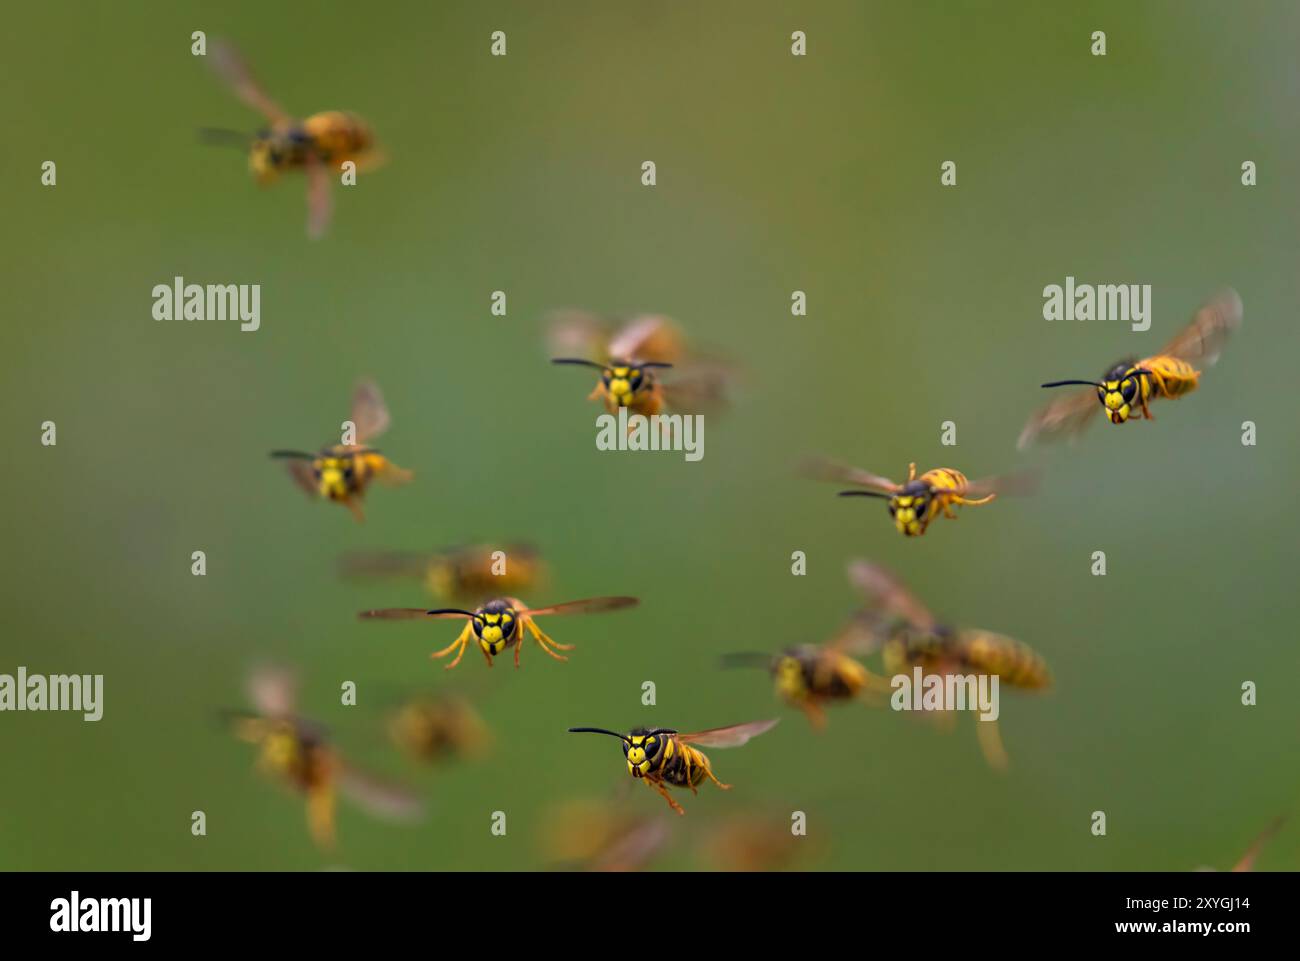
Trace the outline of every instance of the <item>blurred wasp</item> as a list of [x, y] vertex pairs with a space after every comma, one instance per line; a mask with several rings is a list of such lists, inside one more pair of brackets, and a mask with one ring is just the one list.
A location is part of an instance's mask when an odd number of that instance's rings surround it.
[[478, 757], [485, 753], [492, 740], [487, 724], [467, 699], [454, 695], [444, 695], [437, 697], [421, 697], [409, 699], [394, 712], [389, 721], [389, 734], [396, 745], [413, 758], [421, 762], [435, 764], [454, 759]]
[[344, 162], [352, 161], [358, 171], [377, 168], [384, 159], [367, 124], [355, 114], [339, 111], [320, 112], [299, 120], [291, 117], [266, 95], [234, 48], [227, 43], [214, 41], [209, 60], [220, 77], [245, 104], [263, 115], [270, 126], [251, 136], [237, 131], [210, 129], [203, 132], [210, 142], [232, 143], [249, 149], [249, 169], [259, 184], [268, 185], [285, 172], [302, 170], [307, 175], [308, 207], [307, 233], [313, 240], [323, 233], [330, 219], [332, 203], [330, 189], [331, 170], [338, 170]]
[[[723, 405], [729, 374], [724, 366], [688, 358], [680, 331], [669, 319], [655, 315], [637, 316], [612, 334], [604, 323], [588, 313], [565, 312], [552, 319], [550, 339], [553, 352], [578, 352], [587, 357], [561, 356], [552, 358], [553, 364], [585, 366], [600, 371], [600, 378], [588, 399], [600, 399], [609, 414], [616, 414], [620, 408], [627, 408], [629, 413], [653, 416], [666, 407], [690, 413]], [[677, 367], [670, 382], [661, 381], [657, 371]]]
[[287, 460], [290, 474], [297, 484], [309, 494], [340, 503], [349, 508], [358, 521], [364, 521], [364, 516], [360, 502], [370, 482], [377, 479], [390, 486], [409, 482], [413, 477], [412, 472], [396, 467], [376, 450], [365, 446], [365, 442], [382, 434], [389, 426], [390, 416], [378, 387], [372, 383], [365, 382], [357, 387], [353, 399], [351, 419], [355, 429], [355, 443], [327, 446], [316, 454], [291, 450], [274, 450], [270, 457]]
[[[1275, 836], [1288, 818], [1284, 815], [1273, 820], [1255, 839], [1237, 863], [1229, 871], [1236, 873], [1253, 872], [1255, 863], [1265, 844]], [[1199, 871], [1211, 872], [1217, 870], [1212, 867], [1204, 866], [1197, 869]]]
[[727, 872], [768, 872], [790, 868], [802, 854], [806, 854], [810, 843], [808, 839], [793, 835], [789, 821], [780, 817], [755, 814], [728, 817], [722, 823], [712, 826], [700, 850], [709, 869]]
[[979, 506], [991, 502], [1001, 493], [1024, 493], [1031, 487], [1031, 476], [1026, 474], [992, 478], [971, 482], [962, 472], [949, 468], [935, 468], [917, 476], [915, 463], [909, 464], [907, 481], [902, 484], [860, 469], [825, 460], [814, 460], [805, 466], [805, 472], [816, 479], [874, 489], [841, 491], [839, 496], [884, 498], [897, 530], [905, 536], [922, 536], [932, 521], [941, 513], [947, 518], [956, 519], [953, 506]]
[[1226, 288], [1199, 308], [1188, 325], [1159, 354], [1142, 359], [1127, 359], [1112, 366], [1099, 381], [1063, 380], [1042, 384], [1044, 388], [1078, 385], [1093, 388], [1062, 397], [1037, 412], [1029, 419], [1018, 440], [1018, 448], [1025, 449], [1041, 437], [1076, 435], [1090, 423], [1099, 406], [1112, 424], [1121, 424], [1133, 419], [1153, 419], [1148, 404], [1158, 398], [1176, 399], [1196, 389], [1202, 372], [1192, 364], [1208, 367], [1215, 363], [1229, 334], [1242, 324], [1243, 309], [1239, 294]]
[[258, 713], [229, 711], [225, 715], [236, 736], [259, 747], [258, 767], [262, 772], [306, 796], [308, 825], [313, 839], [321, 848], [332, 848], [336, 840], [335, 821], [336, 794], [340, 792], [376, 816], [392, 820], [412, 820], [422, 813], [422, 804], [404, 789], [385, 783], [351, 766], [327, 741], [323, 727], [294, 715], [295, 681], [287, 672], [263, 670], [254, 673], [249, 682], [250, 699]]
[[883, 693], [890, 691], [889, 682], [873, 674], [858, 662], [843, 653], [841, 649], [851, 636], [846, 632], [842, 638], [823, 646], [801, 645], [789, 648], [776, 655], [746, 652], [723, 655], [722, 662], [723, 667], [759, 667], [768, 670], [774, 679], [777, 696], [792, 706], [802, 710], [815, 730], [823, 729], [826, 723], [825, 704], [857, 700], [864, 692]]
[[[869, 606], [857, 616], [845, 631], [855, 639], [845, 644], [862, 655], [879, 648], [886, 675], [896, 676], [920, 667], [923, 675], [997, 674], [1001, 682], [1020, 689], [1041, 690], [1051, 687], [1052, 675], [1044, 659], [1025, 644], [1006, 636], [979, 629], [956, 629], [937, 623], [932, 614], [890, 573], [881, 566], [854, 560], [848, 567], [849, 580], [865, 594]], [[979, 719], [975, 724], [985, 758], [996, 769], [1006, 769], [1008, 762], [995, 719]]]
[[568, 728], [570, 733], [598, 733], [618, 738], [622, 743], [629, 774], [659, 792], [674, 811], [683, 816], [685, 812], [672, 796], [668, 787], [689, 787], [696, 795], [700, 785], [707, 779], [723, 790], [730, 790], [732, 786], [719, 781], [714, 774], [707, 756], [690, 744], [719, 748], [738, 747], [775, 726], [779, 720], [767, 720], [685, 734], [666, 728], [635, 728], [626, 735], [605, 729], [589, 727]]
[[562, 803], [548, 811], [541, 845], [543, 857], [557, 868], [594, 872], [625, 872], [642, 869], [661, 851], [669, 839], [670, 829], [664, 816], [645, 817], [629, 815], [625, 809], [606, 801], [575, 800]]
[[471, 640], [477, 641], [490, 668], [494, 657], [502, 654], [507, 647], [514, 646], [514, 663], [517, 668], [525, 632], [531, 635], [541, 649], [555, 659], [563, 661], [568, 658], [556, 652], [572, 650], [574, 646], [555, 642], [537, 626], [535, 618], [540, 616], [607, 612], [634, 606], [638, 603], [637, 597], [611, 596], [586, 599], [533, 609], [514, 598], [501, 598], [488, 601], [473, 611], [454, 609], [393, 608], [365, 611], [358, 614], [361, 619], [393, 620], [466, 617], [468, 621], [459, 636], [447, 647], [432, 654], [432, 658], [442, 658], [456, 650], [456, 657], [444, 668], [453, 669], [462, 658]]
[[413, 552], [355, 552], [344, 555], [340, 567], [346, 576], [378, 576], [421, 578], [433, 595], [461, 602], [469, 602], [500, 593], [522, 593], [545, 582], [547, 575], [546, 565], [536, 550], [528, 545], [516, 544], [498, 548], [485, 545], [462, 546], [429, 553]]

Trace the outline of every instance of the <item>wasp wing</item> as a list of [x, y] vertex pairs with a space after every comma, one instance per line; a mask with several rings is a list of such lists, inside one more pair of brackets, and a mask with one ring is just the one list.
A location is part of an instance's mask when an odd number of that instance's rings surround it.
[[299, 683], [295, 673], [285, 668], [262, 666], [251, 671], [246, 683], [246, 692], [248, 699], [258, 713], [268, 718], [290, 718], [296, 710]]
[[353, 394], [351, 418], [356, 428], [356, 440], [359, 446], [384, 433], [390, 425], [390, 415], [380, 390], [376, 384], [370, 381], [364, 381], [358, 385]]
[[609, 358], [630, 361], [668, 363], [674, 363], [682, 357], [684, 349], [681, 333], [675, 325], [666, 318], [658, 315], [642, 315], [632, 319], [614, 334], [608, 345]]
[[859, 560], [849, 562], [847, 570], [850, 583], [864, 594], [872, 608], [881, 610], [921, 630], [931, 630], [935, 625], [933, 615], [902, 583], [898, 578], [882, 566]]
[[339, 572], [346, 577], [382, 576], [389, 577], [417, 577], [425, 574], [429, 566], [439, 559], [439, 555], [410, 551], [357, 551], [346, 553], [339, 558]]
[[349, 799], [370, 813], [384, 819], [405, 821], [416, 820], [424, 814], [424, 803], [410, 791], [403, 787], [386, 781], [343, 763], [338, 771], [338, 785], [340, 792]]
[[888, 493], [894, 493], [901, 489], [900, 485], [889, 479], [845, 464], [824, 458], [816, 457], [805, 461], [801, 467], [801, 472], [812, 479], [872, 488]]
[[285, 463], [288, 474], [299, 488], [314, 498], [320, 494], [318, 489], [311, 462], [303, 459], [287, 459]]
[[1028, 496], [1037, 492], [1042, 474], [1036, 470], [1024, 470], [1008, 474], [989, 477], [969, 482], [966, 493], [967, 496], [979, 496], [995, 493], [1000, 496]]
[[1243, 856], [1230, 870], [1238, 873], [1252, 871], [1255, 862], [1262, 848], [1279, 830], [1287, 819], [1284, 815], [1274, 820], [1252, 843], [1250, 847]]
[[1046, 440], [1058, 437], [1077, 435], [1094, 420], [1094, 416], [1101, 408], [1095, 388], [1086, 387], [1079, 390], [1069, 392], [1055, 399], [1030, 416], [1017, 441], [1017, 449], [1025, 450], [1041, 438]]
[[537, 609], [524, 609], [519, 612], [524, 615], [533, 616], [607, 612], [635, 606], [640, 602], [637, 598], [628, 596], [607, 596], [573, 601]]
[[218, 75], [245, 104], [263, 115], [275, 126], [284, 126], [290, 122], [290, 118], [283, 109], [268, 96], [253, 78], [249, 69], [236, 49], [230, 43], [220, 40], [214, 40], [208, 58], [210, 63]]
[[712, 729], [688, 734], [676, 735], [678, 740], [707, 747], [722, 748], [737, 747], [743, 745], [753, 738], [773, 728], [779, 723], [779, 718]]
[[554, 357], [581, 357], [602, 363], [607, 359], [609, 335], [608, 325], [597, 315], [588, 311], [573, 309], [564, 309], [551, 312], [546, 319], [548, 353]]
[[1163, 353], [1188, 362], [1196, 362], [1206, 366], [1214, 365], [1229, 335], [1242, 324], [1243, 306], [1239, 295], [1232, 288], [1226, 288], [1215, 294], [1198, 309], [1190, 322], [1164, 349]]

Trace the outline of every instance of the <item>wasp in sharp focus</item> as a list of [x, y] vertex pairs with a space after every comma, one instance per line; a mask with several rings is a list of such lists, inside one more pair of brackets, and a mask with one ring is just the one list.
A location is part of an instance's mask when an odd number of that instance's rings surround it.
[[688, 787], [697, 794], [698, 788], [707, 778], [722, 790], [731, 790], [731, 785], [721, 783], [714, 774], [708, 757], [692, 745], [721, 748], [741, 746], [753, 738], [773, 728], [779, 721], [775, 719], [748, 723], [685, 734], [666, 728], [635, 728], [626, 735], [605, 729], [588, 727], [569, 728], [569, 733], [599, 733], [618, 738], [622, 743], [629, 774], [659, 792], [673, 810], [682, 815], [686, 812], [671, 795], [669, 787]]
[[270, 125], [250, 137], [237, 131], [208, 130], [204, 133], [209, 141], [235, 143], [248, 148], [250, 171], [259, 184], [268, 185], [285, 172], [302, 171], [306, 173], [308, 190], [308, 236], [318, 238], [328, 225], [331, 209], [330, 177], [346, 162], [351, 161], [358, 171], [377, 168], [384, 160], [383, 152], [376, 146], [371, 129], [359, 116], [345, 111], [324, 111], [299, 120], [290, 116], [262, 90], [235, 49], [227, 43], [216, 41], [208, 58], [221, 78], [245, 104], [263, 115]]
[[[552, 359], [553, 364], [585, 366], [600, 371], [600, 378], [588, 399], [600, 399], [609, 414], [617, 414], [622, 407], [630, 413], [653, 417], [666, 407], [690, 413], [723, 406], [730, 372], [725, 365], [688, 357], [683, 337], [677, 327], [665, 317], [654, 315], [637, 316], [612, 334], [602, 321], [584, 312], [564, 312], [551, 321], [551, 344], [554, 352], [578, 352], [587, 356], [559, 356]], [[670, 381], [660, 378], [659, 371], [676, 367]]]
[[[825, 705], [855, 700], [865, 693], [882, 693], [890, 691], [888, 681], [873, 674], [857, 661], [843, 653], [841, 641], [837, 640], [825, 645], [806, 644], [788, 648], [777, 655], [745, 652], [723, 655], [723, 667], [760, 667], [769, 671], [774, 679], [776, 694], [785, 702], [803, 711], [814, 728], [820, 730], [826, 725]], [[842, 636], [847, 641], [850, 635], [846, 633]]]
[[909, 464], [907, 481], [902, 484], [860, 469], [824, 460], [816, 460], [805, 466], [806, 472], [817, 479], [854, 485], [860, 489], [839, 492], [841, 496], [885, 498], [896, 529], [905, 536], [922, 536], [931, 522], [941, 513], [949, 519], [956, 519], [953, 506], [979, 506], [991, 502], [1001, 493], [1024, 493], [1031, 487], [1032, 478], [1027, 474], [990, 478], [972, 482], [960, 471], [950, 468], [934, 468], [917, 476], [915, 463]]
[[556, 652], [572, 650], [574, 646], [556, 642], [539, 628], [535, 619], [540, 616], [607, 612], [634, 606], [639, 603], [637, 598], [624, 596], [610, 596], [580, 600], [539, 608], [529, 608], [517, 598], [500, 598], [488, 601], [473, 611], [454, 609], [395, 608], [366, 611], [359, 614], [362, 619], [396, 620], [434, 618], [468, 618], [467, 623], [457, 639], [445, 648], [432, 654], [432, 658], [442, 658], [456, 651], [456, 657], [444, 667], [451, 670], [460, 662], [471, 640], [476, 640], [490, 668], [494, 657], [503, 653], [507, 647], [514, 646], [514, 661], [517, 668], [525, 632], [531, 635], [541, 649], [553, 658], [563, 661], [568, 658]]
[[306, 796], [309, 829], [314, 840], [321, 848], [332, 848], [336, 839], [335, 822], [336, 795], [340, 792], [376, 816], [392, 820], [410, 820], [422, 814], [422, 804], [405, 789], [384, 782], [356, 769], [329, 743], [322, 726], [294, 715], [295, 685], [291, 674], [263, 669], [254, 673], [249, 682], [250, 696], [257, 712], [226, 712], [226, 716], [236, 736], [259, 747], [258, 767], [262, 772]]
[[[863, 654], [879, 648], [886, 675], [908, 674], [920, 666], [923, 675], [998, 675], [1000, 683], [1027, 690], [1041, 690], [1051, 687], [1052, 675], [1044, 659], [1024, 643], [983, 629], [959, 629], [940, 624], [897, 578], [881, 566], [862, 561], [852, 561], [848, 566], [849, 579], [867, 597], [868, 605], [845, 631], [858, 639], [845, 645]], [[1008, 764], [995, 719], [978, 718], [976, 725], [982, 749], [989, 765], [1003, 770]]]
[[1047, 405], [1031, 417], [1020, 435], [1017, 446], [1023, 450], [1040, 438], [1076, 435], [1091, 422], [1099, 407], [1112, 424], [1122, 424], [1132, 419], [1153, 419], [1148, 405], [1157, 398], [1175, 399], [1196, 389], [1202, 372], [1194, 364], [1206, 368], [1215, 363], [1229, 334], [1242, 324], [1243, 309], [1239, 294], [1228, 288], [1217, 294], [1199, 308], [1188, 325], [1159, 354], [1141, 359], [1127, 359], [1112, 366], [1099, 381], [1081, 380], [1063, 380], [1042, 384], [1044, 388], [1079, 385], [1090, 389], [1069, 394]]
[[422, 579], [433, 595], [459, 602], [468, 602], [501, 593], [522, 593], [545, 582], [547, 578], [546, 564], [534, 548], [521, 544], [496, 546], [468, 545], [428, 553], [395, 551], [349, 553], [342, 558], [341, 567], [345, 575], [411, 577]]
[[366, 442], [382, 434], [389, 426], [390, 416], [378, 387], [372, 383], [364, 382], [354, 391], [351, 418], [356, 443], [327, 446], [317, 453], [288, 450], [278, 450], [271, 453], [272, 458], [286, 459], [289, 472], [297, 484], [309, 494], [340, 503], [349, 508], [358, 521], [364, 521], [361, 500], [372, 479], [392, 486], [408, 482], [413, 478], [412, 472], [395, 466], [376, 450], [365, 446]]

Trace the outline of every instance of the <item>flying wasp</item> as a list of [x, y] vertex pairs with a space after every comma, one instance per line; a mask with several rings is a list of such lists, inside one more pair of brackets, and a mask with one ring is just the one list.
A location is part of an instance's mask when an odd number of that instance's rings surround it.
[[[569, 311], [552, 318], [550, 338], [553, 351], [584, 353], [584, 357], [566, 356], [552, 357], [553, 364], [584, 366], [600, 371], [600, 377], [588, 400], [600, 399], [609, 414], [617, 414], [622, 407], [630, 413], [653, 417], [666, 407], [688, 412], [720, 407], [725, 401], [729, 372], [726, 366], [689, 357], [680, 330], [665, 317], [654, 315], [637, 316], [612, 334], [606, 324], [588, 313]], [[658, 371], [676, 368], [670, 381], [663, 380]]]
[[457, 695], [443, 695], [438, 697], [420, 697], [407, 700], [390, 717], [388, 731], [395, 744], [415, 760], [431, 764], [438, 764], [453, 759], [478, 757], [485, 753], [491, 742], [491, 735], [486, 723], [468, 700]]
[[1032, 475], [1021, 474], [970, 481], [962, 472], [949, 468], [935, 468], [917, 476], [915, 463], [909, 464], [907, 481], [902, 484], [860, 469], [825, 460], [815, 460], [805, 466], [805, 472], [816, 479], [854, 485], [860, 489], [841, 491], [839, 496], [880, 498], [888, 501], [888, 510], [897, 530], [905, 536], [922, 536], [933, 520], [941, 514], [946, 518], [955, 519], [954, 506], [980, 506], [991, 502], [1001, 493], [1025, 493], [1032, 487]]
[[826, 725], [825, 705], [853, 701], [865, 693], [881, 693], [890, 691], [888, 682], [872, 673], [840, 649], [851, 635], [844, 633], [843, 642], [837, 640], [825, 645], [801, 645], [788, 648], [778, 654], [742, 652], [724, 655], [721, 662], [724, 667], [760, 667], [768, 670], [773, 677], [777, 696], [790, 705], [802, 710], [814, 728], [821, 731]]
[[[849, 580], [865, 594], [869, 604], [845, 630], [850, 639], [845, 646], [863, 655], [879, 648], [886, 675], [907, 674], [919, 666], [923, 675], [941, 676], [972, 674], [998, 675], [1000, 682], [1020, 689], [1043, 690], [1052, 686], [1051, 672], [1043, 658], [1024, 643], [983, 629], [957, 629], [938, 623], [933, 616], [887, 569], [864, 561], [852, 561], [848, 567]], [[995, 719], [978, 719], [975, 726], [986, 761], [996, 769], [1006, 769], [1008, 762]]]
[[290, 476], [308, 494], [336, 502], [348, 507], [359, 522], [365, 520], [360, 501], [369, 485], [374, 479], [391, 486], [409, 482], [413, 477], [412, 472], [396, 467], [376, 450], [365, 446], [366, 442], [382, 434], [389, 426], [390, 416], [378, 387], [365, 381], [357, 387], [353, 398], [351, 420], [355, 435], [355, 443], [331, 445], [314, 454], [295, 450], [279, 450], [271, 452], [271, 457], [286, 460]]
[[551, 870], [572, 870], [592, 872], [624, 872], [642, 869], [664, 849], [671, 835], [668, 819], [660, 813], [653, 816], [631, 815], [627, 808], [608, 800], [568, 800], [549, 809], [545, 817], [546, 829], [541, 835], [541, 852]]
[[422, 804], [405, 789], [386, 783], [351, 766], [329, 742], [322, 726], [294, 715], [294, 679], [282, 671], [259, 670], [250, 678], [249, 689], [256, 713], [231, 711], [224, 714], [236, 736], [259, 747], [258, 769], [306, 797], [309, 830], [318, 847], [332, 849], [336, 839], [335, 814], [337, 793], [341, 793], [374, 815], [391, 820], [412, 820], [422, 813]]
[[732, 786], [719, 781], [713, 772], [708, 757], [692, 745], [721, 748], [738, 747], [775, 726], [779, 721], [774, 719], [749, 723], [685, 734], [666, 728], [635, 728], [626, 735], [605, 729], [589, 727], [568, 728], [570, 733], [598, 733], [618, 738], [622, 743], [629, 774], [659, 792], [673, 810], [682, 816], [686, 812], [670, 793], [669, 787], [689, 787], [695, 795], [700, 785], [707, 779], [723, 790], [730, 790]]
[[1243, 314], [1242, 302], [1235, 290], [1227, 289], [1215, 295], [1198, 309], [1191, 321], [1159, 354], [1141, 359], [1127, 359], [1110, 367], [1100, 380], [1062, 380], [1042, 384], [1042, 388], [1081, 385], [1092, 389], [1072, 393], [1055, 400], [1031, 416], [1018, 439], [1018, 447], [1024, 450], [1040, 438], [1077, 435], [1091, 422], [1099, 406], [1112, 424], [1122, 424], [1132, 419], [1153, 419], [1149, 406], [1156, 398], [1176, 399], [1196, 389], [1202, 372], [1194, 364], [1207, 368], [1216, 362], [1229, 334], [1241, 325]]
[[370, 127], [358, 115], [341, 111], [324, 111], [299, 120], [290, 116], [262, 90], [236, 50], [227, 43], [215, 41], [208, 59], [220, 77], [245, 104], [263, 115], [270, 125], [251, 136], [237, 131], [221, 130], [203, 131], [210, 142], [232, 143], [249, 149], [249, 170], [260, 185], [268, 185], [287, 172], [302, 171], [306, 174], [308, 208], [307, 233], [313, 239], [322, 235], [330, 220], [332, 205], [329, 177], [346, 162], [353, 162], [357, 171], [374, 169], [384, 161], [384, 155], [377, 147]]
[[535, 619], [540, 616], [607, 612], [634, 606], [639, 602], [637, 598], [624, 596], [610, 596], [580, 600], [539, 608], [529, 608], [517, 598], [500, 598], [488, 601], [473, 611], [458, 609], [393, 608], [365, 611], [358, 614], [361, 619], [392, 620], [463, 617], [468, 619], [459, 636], [447, 647], [432, 654], [431, 658], [442, 658], [456, 651], [456, 657], [444, 667], [448, 670], [457, 666], [471, 641], [477, 642], [490, 668], [494, 658], [513, 645], [515, 667], [519, 667], [520, 651], [526, 633], [531, 635], [541, 649], [553, 658], [562, 661], [569, 659], [558, 652], [572, 650], [574, 646], [556, 642], [539, 628]]
[[536, 550], [526, 544], [496, 546], [468, 545], [428, 553], [397, 551], [348, 553], [341, 559], [341, 569], [345, 576], [383, 576], [419, 578], [434, 596], [461, 602], [469, 602], [500, 593], [523, 593], [547, 580], [546, 565]]

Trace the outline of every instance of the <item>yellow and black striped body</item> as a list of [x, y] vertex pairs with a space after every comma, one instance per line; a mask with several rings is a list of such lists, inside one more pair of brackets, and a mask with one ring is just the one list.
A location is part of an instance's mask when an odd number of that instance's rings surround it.
[[962, 472], [949, 468], [935, 468], [909, 480], [889, 501], [889, 509], [898, 530], [906, 536], [919, 536], [924, 534], [930, 523], [941, 512], [950, 514], [952, 506], [969, 490], [969, 481]]
[[323, 450], [312, 463], [313, 476], [317, 483], [322, 497], [332, 500], [345, 502], [363, 494], [369, 483], [378, 475], [390, 469], [392, 465], [381, 455], [358, 447], [345, 445], [335, 445]]
[[644, 729], [636, 729], [630, 733], [624, 747], [629, 772], [633, 777], [680, 787], [697, 788], [708, 776], [709, 760], [702, 752], [681, 742], [674, 736], [666, 732], [651, 732]]
[[300, 726], [288, 721], [267, 722], [266, 730], [260, 739], [259, 767], [300, 791], [307, 792], [325, 787], [332, 781], [335, 767], [333, 754], [320, 740], [304, 732]]
[[774, 660], [772, 671], [778, 696], [794, 707], [825, 701], [848, 700], [855, 698], [867, 684], [869, 677], [867, 670], [855, 660], [831, 650], [809, 645], [788, 649]]
[[1150, 418], [1149, 403], [1156, 398], [1176, 399], [1196, 389], [1199, 383], [1200, 373], [1187, 361], [1168, 355], [1158, 355], [1150, 358], [1118, 363], [1107, 372], [1097, 386], [1098, 398], [1110, 422], [1118, 425], [1137, 415]]
[[485, 745], [488, 738], [486, 727], [475, 711], [465, 702], [452, 698], [447, 698], [437, 701], [415, 701], [404, 705], [391, 721], [390, 732], [394, 740], [411, 755], [425, 762], [438, 762], [479, 752]]
[[478, 599], [498, 593], [520, 593], [537, 582], [541, 573], [541, 564], [536, 557], [511, 552], [502, 574], [493, 574], [494, 559], [490, 550], [457, 552], [434, 560], [427, 569], [426, 582], [431, 592], [438, 596], [471, 599]]
[[259, 182], [265, 184], [274, 180], [283, 172], [304, 169], [312, 159], [317, 160], [334, 169], [346, 161], [352, 161], [360, 166], [374, 148], [374, 138], [368, 125], [356, 115], [340, 111], [326, 111], [309, 116], [304, 120], [260, 132], [252, 144], [249, 160], [250, 170]]
[[925, 674], [971, 673], [997, 675], [1002, 683], [1025, 689], [1044, 689], [1051, 686], [1051, 673], [1044, 659], [1027, 645], [1008, 637], [983, 630], [952, 630], [937, 627], [934, 631], [903, 630], [895, 634], [882, 646], [882, 659], [887, 672], [892, 675], [906, 673], [919, 666]]

